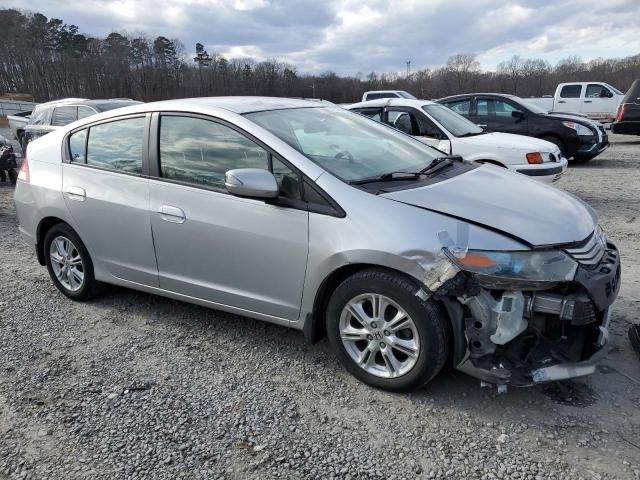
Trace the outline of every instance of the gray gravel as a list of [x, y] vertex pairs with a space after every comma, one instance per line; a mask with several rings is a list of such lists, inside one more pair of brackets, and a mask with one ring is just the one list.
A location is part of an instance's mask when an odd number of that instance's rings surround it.
[[625, 334], [629, 324], [636, 321], [640, 301], [638, 242], [640, 229], [640, 142], [634, 138], [614, 137], [614, 145], [594, 162], [572, 169], [559, 185], [587, 199], [601, 214], [605, 229], [621, 248], [624, 261], [623, 286], [613, 318], [613, 345], [598, 374], [586, 379], [528, 389], [510, 389], [504, 396], [457, 372], [445, 372], [423, 390], [412, 394], [392, 394], [374, 390], [356, 381], [339, 367], [326, 341], [308, 347], [299, 332], [150, 295], [115, 288], [101, 298], [85, 304], [71, 302], [58, 293], [30, 251], [18, 238], [11, 186], [0, 185], [0, 479], [27, 478], [39, 479], [308, 478], [612, 479], [640, 477], [640, 362], [633, 354]]

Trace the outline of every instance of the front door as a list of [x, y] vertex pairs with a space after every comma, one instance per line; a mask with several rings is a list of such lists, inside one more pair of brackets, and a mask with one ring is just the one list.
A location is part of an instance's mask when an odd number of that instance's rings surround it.
[[385, 107], [383, 115], [384, 122], [414, 137], [424, 143], [439, 150], [447, 155], [451, 153], [451, 143], [445, 133], [432, 121], [422, 112], [409, 107]]
[[517, 134], [528, 135], [528, 121], [525, 113], [516, 105], [502, 99], [485, 97], [478, 97], [476, 101], [475, 115], [473, 119], [477, 124], [485, 126], [487, 130], [491, 131]]
[[600, 84], [587, 84], [585, 96], [582, 105], [582, 112], [592, 118], [603, 119], [611, 118], [614, 114], [616, 101], [612, 92], [606, 87]]
[[146, 116], [136, 116], [123, 119], [113, 120], [76, 131], [69, 136], [69, 157], [63, 165], [63, 196], [76, 227], [92, 258], [99, 281], [113, 277], [150, 286], [157, 286], [158, 279], [149, 214], [149, 182], [143, 175], [143, 153], [145, 149], [147, 124]]
[[[158, 177], [150, 183], [151, 222], [159, 271], [160, 287], [166, 290], [228, 306], [290, 320], [298, 319], [306, 266], [308, 247], [308, 211], [295, 205], [301, 198], [299, 176], [282, 161], [242, 133], [210, 118], [177, 114], [159, 115], [158, 144]], [[281, 198], [274, 202], [233, 196], [224, 187], [225, 172], [235, 168], [264, 168], [273, 171], [280, 186]]]

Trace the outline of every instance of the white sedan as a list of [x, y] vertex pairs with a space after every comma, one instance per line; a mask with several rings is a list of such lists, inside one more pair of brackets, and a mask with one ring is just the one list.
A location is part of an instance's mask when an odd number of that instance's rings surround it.
[[549, 183], [557, 181], [567, 169], [568, 161], [562, 156], [558, 147], [550, 142], [526, 136], [485, 131], [465, 118], [440, 104], [425, 100], [399, 99], [382, 99], [349, 105], [346, 108], [392, 126], [440, 150], [447, 155], [459, 155], [467, 160], [493, 164], [518, 172]]

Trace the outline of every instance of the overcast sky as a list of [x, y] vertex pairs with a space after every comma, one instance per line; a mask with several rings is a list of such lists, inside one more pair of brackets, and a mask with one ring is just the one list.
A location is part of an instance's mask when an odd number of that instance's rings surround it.
[[35, 2], [0, 0], [1, 7], [29, 8], [79, 26], [80, 31], [88, 35], [104, 37], [110, 32], [145, 33], [150, 37], [161, 35], [181, 40], [189, 53], [197, 42], [203, 43], [210, 53], [217, 52], [230, 57], [277, 58], [295, 65], [300, 72], [318, 73], [330, 70], [342, 74], [405, 71], [407, 59], [412, 61], [412, 70], [442, 65], [448, 56], [457, 53], [476, 53], [484, 69], [494, 69], [497, 63], [514, 55], [547, 59], [552, 63], [574, 54], [588, 60], [599, 57], [621, 57], [640, 53], [640, 0], [525, 0], [514, 2], [499, 0], [150, 0], [39, 0]]

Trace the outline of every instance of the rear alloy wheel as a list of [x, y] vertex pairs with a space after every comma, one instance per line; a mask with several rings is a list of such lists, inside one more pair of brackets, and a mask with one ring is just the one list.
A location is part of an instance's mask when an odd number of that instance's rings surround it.
[[78, 235], [67, 224], [56, 224], [45, 235], [44, 245], [45, 261], [50, 275], [55, 285], [63, 294], [75, 300], [87, 300], [94, 297], [98, 289], [98, 284], [94, 278], [93, 267], [89, 254]]
[[432, 379], [443, 368], [448, 352], [446, 317], [437, 304], [416, 295], [420, 288], [415, 281], [397, 272], [380, 269], [371, 269], [357, 273], [346, 280], [334, 291], [327, 308], [327, 333], [338, 358], [348, 371], [362, 381], [373, 386], [390, 390], [405, 390], [417, 388]]

